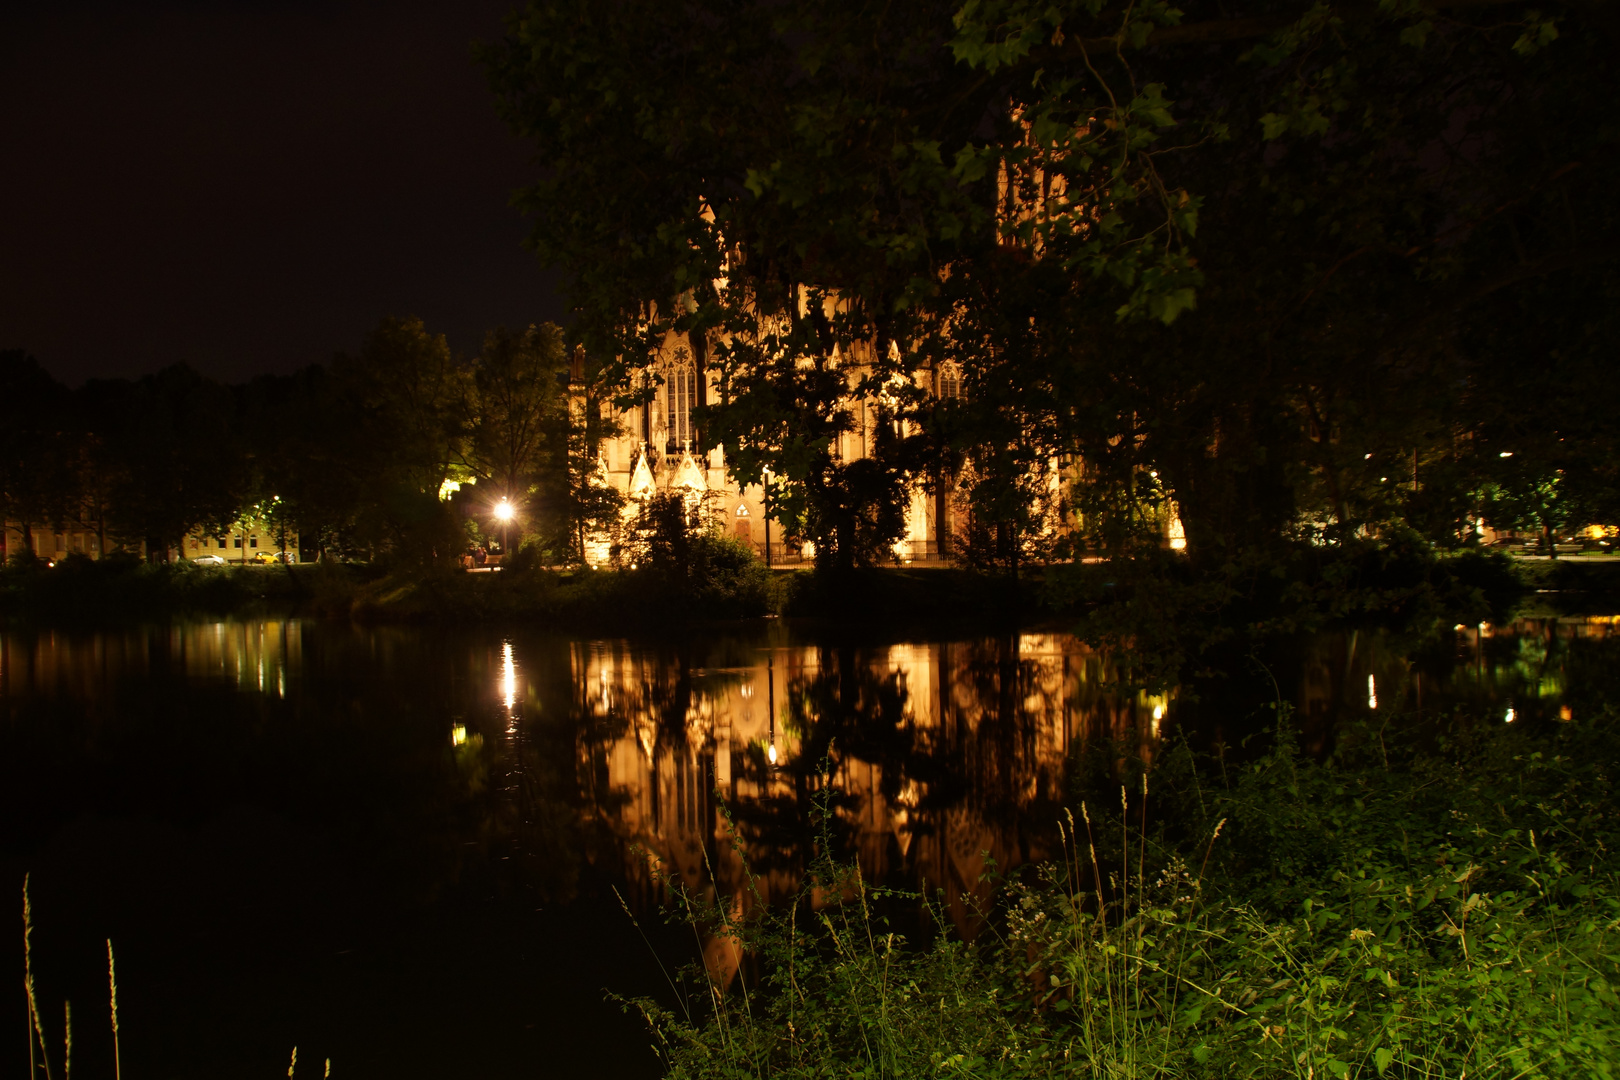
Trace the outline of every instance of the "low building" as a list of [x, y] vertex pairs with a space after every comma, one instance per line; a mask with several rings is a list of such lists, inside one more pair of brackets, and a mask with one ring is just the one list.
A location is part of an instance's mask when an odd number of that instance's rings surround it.
[[[23, 523], [11, 521], [0, 527], [0, 561], [27, 551], [46, 562], [54, 562], [75, 554], [98, 560], [105, 551], [117, 550], [119, 546], [115, 540], [110, 540], [94, 523], [76, 522], [65, 522], [48, 525], [30, 525], [25, 527]], [[144, 553], [144, 545], [139, 549]]]
[[[96, 560], [115, 552], [124, 551], [144, 559], [154, 554], [145, 541], [122, 541], [92, 522], [64, 522], [41, 525], [11, 521], [0, 527], [0, 562], [27, 551], [50, 564], [74, 555]], [[216, 555], [228, 562], [249, 563], [280, 560], [282, 551], [286, 551], [286, 561], [298, 562], [299, 534], [289, 529], [284, 536], [270, 526], [239, 526], [223, 534], [195, 531], [168, 553], [175, 559], [193, 559], [203, 555]]]
[[263, 525], [253, 526], [241, 525], [225, 533], [216, 534], [197, 531], [186, 537], [177, 553], [180, 558], [193, 559], [203, 555], [219, 556], [229, 562], [249, 564], [255, 562], [282, 561], [283, 551], [287, 562], [297, 562], [299, 555], [299, 534], [290, 528], [283, 533], [272, 527]]

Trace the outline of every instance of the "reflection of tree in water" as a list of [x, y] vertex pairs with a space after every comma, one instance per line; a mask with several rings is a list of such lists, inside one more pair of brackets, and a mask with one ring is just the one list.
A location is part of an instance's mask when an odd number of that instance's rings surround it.
[[[857, 860], [870, 881], [944, 888], [963, 925], [984, 889], [985, 851], [1004, 867], [1027, 860], [1043, 850], [1043, 830], [1027, 823], [1055, 819], [1068, 737], [1065, 687], [1070, 665], [1061, 648], [1021, 649], [1020, 638], [996, 642], [875, 648], [848, 645], [774, 649], [706, 660], [703, 670], [686, 654], [640, 654], [598, 647], [583, 663], [578, 713], [585, 718], [578, 753], [597, 820], [612, 820], [627, 849], [639, 846], [655, 856], [661, 870], [705, 895], [741, 893], [745, 873], [742, 857], [733, 851], [721, 810], [731, 819], [761, 900], [783, 897], [796, 888], [808, 860], [824, 838], [840, 858]], [[824, 801], [834, 812], [823, 822], [816, 813]], [[723, 808], [708, 795], [718, 781]]]
[[[988, 897], [986, 853], [1003, 870], [1045, 855], [1072, 779], [1073, 751], [1090, 746], [1091, 779], [1112, 794], [1135, 760], [1151, 761], [1167, 725], [1221, 719], [1215, 738], [1236, 734], [1245, 713], [1226, 708], [1243, 690], [1251, 713], [1273, 697], [1263, 669], [1231, 674], [1234, 695], [1208, 694], [1197, 703], [1124, 691], [1108, 659], [1063, 635], [1031, 635], [920, 645], [799, 644], [783, 633], [762, 641], [704, 641], [646, 650], [615, 642], [560, 646], [557, 669], [542, 681], [565, 684], [567, 700], [546, 701], [548, 735], [525, 748], [541, 786], [574, 784], [582, 865], [625, 869], [633, 905], [657, 905], [670, 879], [708, 900], [723, 897], [738, 912], [754, 900], [773, 903], [794, 893], [823, 838], [871, 882], [943, 890], [955, 925], [970, 934]], [[1352, 707], [1366, 713], [1369, 675], [1379, 689], [1379, 709], [1443, 707], [1460, 695], [1550, 693], [1569, 650], [1558, 636], [1522, 630], [1510, 644], [1508, 632], [1447, 646], [1444, 664], [1370, 634], [1318, 635], [1271, 665], [1285, 699], [1294, 701], [1310, 742]], [[833, 811], [824, 823], [816, 815], [823, 800]], [[537, 794], [533, 813], [553, 813]]]

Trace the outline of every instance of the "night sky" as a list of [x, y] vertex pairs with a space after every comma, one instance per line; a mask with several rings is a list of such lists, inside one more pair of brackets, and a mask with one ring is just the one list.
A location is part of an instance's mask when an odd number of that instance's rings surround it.
[[474, 352], [485, 328], [562, 318], [563, 310], [550, 278], [521, 244], [529, 226], [509, 204], [511, 193], [533, 175], [532, 155], [499, 121], [470, 43], [495, 38], [515, 0], [440, 0], [436, 3], [316, 0], [114, 3], [14, 0], [0, 6], [0, 348], [25, 348], [63, 381], [144, 374], [181, 360], [226, 382], [295, 369], [356, 348], [383, 315], [418, 315], [462, 352]]

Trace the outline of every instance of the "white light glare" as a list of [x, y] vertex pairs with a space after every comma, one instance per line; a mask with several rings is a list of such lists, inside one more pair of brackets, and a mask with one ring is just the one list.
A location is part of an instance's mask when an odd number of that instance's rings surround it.
[[778, 754], [776, 746], [773, 743], [768, 746], [767, 755], [769, 763], [773, 766], [777, 764]]
[[1376, 709], [1378, 706], [1375, 676], [1370, 673], [1367, 680], [1368, 696], [1368, 709]]
[[1500, 458], [1509, 458], [1513, 456], [1513, 452], [1501, 452], [1499, 455]]
[[1510, 706], [1505, 713], [1504, 722], [1509, 723], [1513, 723], [1516, 719], [1516, 710]]
[[513, 653], [513, 648], [511, 642], [505, 642], [503, 646], [502, 690], [505, 707], [510, 713], [515, 704], [516, 690], [515, 663]]
[[495, 506], [493, 511], [496, 518], [504, 522], [512, 519], [515, 513], [513, 506], [504, 498]]

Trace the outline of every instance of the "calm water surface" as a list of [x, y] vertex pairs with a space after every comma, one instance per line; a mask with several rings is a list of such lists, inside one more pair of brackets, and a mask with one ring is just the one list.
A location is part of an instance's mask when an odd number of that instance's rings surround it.
[[[656, 917], [666, 877], [710, 895], [736, 896], [743, 868], [728, 831], [734, 828], [767, 903], [795, 890], [814, 831], [811, 812], [825, 783], [838, 800], [835, 836], [872, 880], [943, 889], [953, 918], [968, 933], [987, 857], [1011, 868], [1048, 853], [1072, 755], [1090, 742], [1120, 740], [1149, 756], [1178, 725], [1196, 744], [1238, 746], [1272, 714], [1262, 706], [1279, 691], [1294, 704], [1308, 748], [1325, 751], [1340, 723], [1374, 714], [1418, 722], [1458, 707], [1538, 723], [1582, 707], [1583, 672], [1610, 669], [1620, 634], [1607, 616], [1458, 629], [1417, 645], [1351, 632], [1296, 642], [1286, 653], [1198, 688], [1158, 696], [1117, 693], [1107, 660], [1062, 634], [911, 642], [805, 639], [784, 628], [643, 642], [571, 640], [535, 632], [264, 621], [183, 624], [115, 633], [0, 633], [0, 868], [17, 904], [24, 872], [32, 873], [34, 971], [57, 1040], [63, 999], [74, 1001], [76, 1070], [109, 1077], [104, 939], [118, 948], [122, 1060], [134, 1077], [281, 1077], [294, 1044], [306, 1076], [330, 1056], [335, 1077], [656, 1077], [657, 1064], [639, 1024], [603, 994], [672, 996], [659, 967], [698, 958], [723, 975], [737, 958]], [[0, 1075], [26, 1074], [26, 1042], [0, 1038]], [[9, 971], [22, 966], [20, 932], [0, 943]]]

